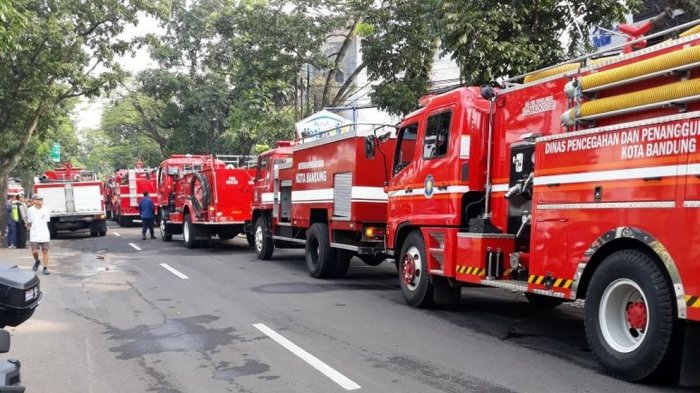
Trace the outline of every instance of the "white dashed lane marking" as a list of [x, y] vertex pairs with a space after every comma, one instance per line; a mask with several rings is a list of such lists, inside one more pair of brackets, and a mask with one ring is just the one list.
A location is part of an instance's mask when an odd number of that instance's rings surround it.
[[362, 387], [330, 366], [298, 346], [262, 323], [252, 325], [257, 329], [307, 363], [332, 380], [346, 390], [358, 390]]
[[136, 250], [139, 251], [143, 250], [140, 247], [133, 243], [128, 243], [129, 245], [130, 246]]
[[189, 277], [175, 269], [165, 263], [161, 263], [160, 266], [164, 268], [183, 280], [188, 279], [189, 279]]

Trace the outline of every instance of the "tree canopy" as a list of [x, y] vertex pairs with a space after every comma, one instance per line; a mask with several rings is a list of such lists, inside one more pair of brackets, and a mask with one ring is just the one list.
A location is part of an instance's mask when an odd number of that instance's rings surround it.
[[[416, 108], [419, 97], [430, 91], [434, 59], [439, 55], [451, 57], [460, 69], [460, 83], [481, 84], [545, 66], [588, 50], [588, 31], [595, 26], [609, 26], [637, 8], [641, 0], [570, 0], [566, 1], [542, 0], [423, 0], [341, 0], [103, 0], [95, 3], [63, 0], [0, 0], [0, 180], [5, 179], [16, 166], [34, 168], [25, 157], [43, 154], [41, 141], [76, 132], [60, 125], [77, 97], [109, 97], [99, 129], [80, 132], [78, 153], [84, 164], [105, 174], [140, 159], [152, 166], [172, 153], [256, 154], [281, 139], [292, 139], [294, 122], [324, 107], [352, 104], [359, 91], [366, 91], [374, 104], [393, 114], [402, 115]], [[147, 49], [156, 66], [129, 76], [116, 60], [138, 47]], [[128, 24], [136, 24], [144, 13], [155, 16], [163, 32], [127, 40], [121, 35]], [[691, 0], [672, 0], [691, 8]], [[356, 81], [366, 72], [367, 84]]]

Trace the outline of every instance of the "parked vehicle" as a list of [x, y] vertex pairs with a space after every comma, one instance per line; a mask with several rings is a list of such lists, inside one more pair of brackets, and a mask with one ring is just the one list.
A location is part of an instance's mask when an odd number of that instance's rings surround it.
[[87, 228], [92, 236], [105, 236], [107, 232], [106, 217], [103, 201], [103, 183], [98, 180], [93, 172], [72, 166], [69, 162], [55, 169], [47, 171], [39, 178], [39, 182], [33, 186], [34, 192], [44, 196], [44, 206], [49, 210], [51, 218], [49, 228], [52, 238], [56, 237], [58, 231], [67, 230], [74, 231]]
[[[157, 178], [155, 169], [145, 168], [139, 161], [134, 168], [123, 171], [120, 177], [120, 183], [114, 188], [117, 202], [115, 217], [121, 227], [131, 226], [136, 222], [140, 222], [140, 214], [138, 207], [145, 191], [155, 196], [157, 189]], [[158, 208], [158, 200], [153, 200], [157, 210]]]
[[465, 87], [424, 99], [424, 106], [406, 117], [400, 124], [388, 193], [387, 251], [396, 257], [402, 294], [408, 304], [418, 307], [458, 300], [461, 286], [476, 285], [498, 287], [524, 293], [530, 303], [551, 308], [565, 301], [584, 300], [586, 333], [593, 355], [609, 373], [630, 382], [678, 375], [699, 381], [697, 348], [700, 314], [700, 235], [696, 230], [700, 222], [700, 151], [700, 34], [684, 34], [679, 38], [640, 51], [613, 56], [592, 63], [591, 57], [526, 75], [522, 84], [507, 84], [504, 89]]
[[229, 240], [243, 232], [244, 222], [250, 220], [254, 170], [247, 168], [249, 157], [242, 156], [184, 155], [174, 155], [162, 162], [158, 172], [158, 200], [161, 207], [159, 213], [161, 217], [161, 236], [164, 241], [171, 241], [173, 235], [182, 234], [187, 248], [206, 247], [214, 235], [221, 240]]
[[383, 189], [389, 177], [384, 169], [393, 156], [393, 142], [388, 142], [380, 153], [370, 157], [365, 155], [366, 136], [372, 134], [373, 129], [362, 131], [354, 130], [339, 133], [334, 130], [304, 138], [293, 144], [289, 142], [280, 142], [277, 147], [260, 156], [256, 175], [252, 219], [249, 227], [254, 236], [256, 255], [261, 259], [271, 259], [274, 247], [305, 246], [307, 267], [311, 275], [318, 278], [346, 276], [351, 257], [357, 256], [370, 265], [377, 265], [386, 259], [385, 239], [387, 210], [387, 195]]

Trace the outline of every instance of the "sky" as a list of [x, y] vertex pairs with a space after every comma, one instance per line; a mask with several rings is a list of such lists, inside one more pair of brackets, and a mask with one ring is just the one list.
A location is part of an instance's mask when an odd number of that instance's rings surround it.
[[[100, 97], [92, 99], [88, 99], [83, 97], [74, 109], [72, 116], [74, 122], [79, 131], [90, 129], [97, 129], [100, 125], [100, 121], [104, 105], [109, 102], [109, 98], [105, 97]], [[134, 74], [145, 69], [151, 68], [155, 68], [157, 65], [150, 57], [146, 48], [140, 48], [134, 56], [127, 55], [119, 58], [118, 61], [122, 68]], [[151, 33], [162, 34], [163, 29], [159, 27], [155, 18], [143, 14], [139, 16], [139, 21], [138, 25], [128, 25], [119, 38], [125, 39], [129, 39]]]

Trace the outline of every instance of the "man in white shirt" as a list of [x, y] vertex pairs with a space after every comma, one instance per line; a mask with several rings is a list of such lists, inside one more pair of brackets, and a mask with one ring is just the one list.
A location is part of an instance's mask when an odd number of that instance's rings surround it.
[[38, 270], [40, 264], [39, 255], [39, 249], [42, 250], [43, 274], [49, 276], [48, 265], [48, 258], [50, 235], [48, 224], [50, 221], [50, 215], [47, 209], [43, 209], [43, 196], [35, 193], [32, 198], [33, 202], [33, 206], [27, 209], [27, 226], [29, 230], [32, 254], [35, 260], [33, 267], [34, 272]]

